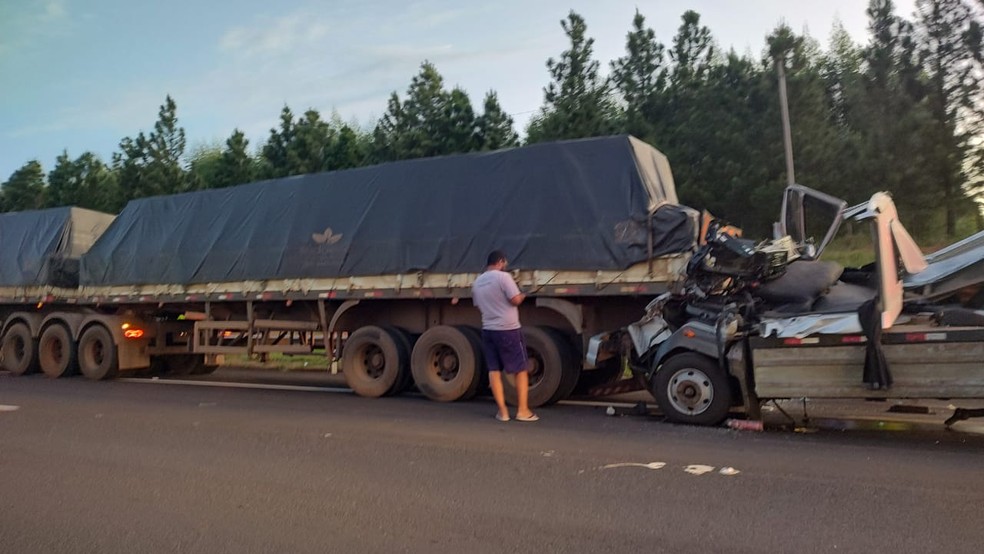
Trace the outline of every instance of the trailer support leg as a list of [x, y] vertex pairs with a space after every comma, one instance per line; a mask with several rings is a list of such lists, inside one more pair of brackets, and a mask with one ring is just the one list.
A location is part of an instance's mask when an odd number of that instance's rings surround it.
[[786, 412], [774, 399], [770, 401], [777, 410], [781, 413], [794, 425], [796, 424], [796, 420], [787, 412]]

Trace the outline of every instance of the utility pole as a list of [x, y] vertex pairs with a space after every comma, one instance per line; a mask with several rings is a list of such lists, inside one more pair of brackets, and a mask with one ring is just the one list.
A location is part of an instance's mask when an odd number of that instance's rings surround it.
[[784, 68], [785, 64], [785, 52], [783, 55], [775, 57], [778, 73], [778, 78], [780, 101], [781, 114], [787, 178], [787, 185], [795, 184], [794, 166], [792, 146], [790, 121], [787, 98], [787, 94], [785, 72]]

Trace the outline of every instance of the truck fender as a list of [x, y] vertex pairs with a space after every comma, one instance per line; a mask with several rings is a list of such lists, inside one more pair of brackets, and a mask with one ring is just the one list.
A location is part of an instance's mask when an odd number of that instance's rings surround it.
[[718, 349], [715, 326], [697, 321], [690, 321], [675, 331], [667, 340], [660, 344], [651, 362], [650, 370], [646, 377], [650, 379], [664, 361], [673, 353], [680, 350], [699, 353], [716, 360], [718, 356]]
[[43, 315], [38, 313], [26, 312], [14, 312], [7, 317], [4, 321], [1, 335], [6, 333], [11, 326], [16, 323], [21, 322], [28, 326], [31, 332], [32, 337], [37, 338], [40, 332]]

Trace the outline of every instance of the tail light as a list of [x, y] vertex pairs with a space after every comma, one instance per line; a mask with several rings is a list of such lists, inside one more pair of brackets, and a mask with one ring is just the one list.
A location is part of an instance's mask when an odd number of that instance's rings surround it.
[[129, 323], [125, 323], [121, 325], [123, 332], [124, 338], [131, 339], [139, 339], [143, 337], [145, 333], [143, 330]]

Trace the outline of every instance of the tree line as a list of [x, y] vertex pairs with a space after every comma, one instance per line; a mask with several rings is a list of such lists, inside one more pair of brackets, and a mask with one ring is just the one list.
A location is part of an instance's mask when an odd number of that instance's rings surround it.
[[907, 225], [920, 236], [955, 236], [963, 220], [982, 228], [979, 208], [984, 199], [984, 3], [979, 0], [917, 0], [914, 19], [898, 15], [892, 0], [869, 0], [867, 44], [857, 45], [843, 28], [835, 24], [825, 50], [816, 39], [780, 24], [768, 35], [760, 55], [720, 50], [697, 12], [685, 11], [675, 36], [662, 43], [638, 10], [626, 35], [625, 55], [609, 62], [604, 75], [583, 17], [572, 11], [560, 24], [570, 43], [558, 56], [545, 62], [551, 78], [544, 90], [544, 103], [527, 125], [523, 142], [493, 89], [485, 93], [479, 114], [465, 90], [447, 87], [436, 66], [424, 60], [402, 97], [395, 90], [388, 99], [384, 115], [369, 129], [346, 123], [335, 113], [326, 119], [314, 108], [297, 115], [286, 105], [266, 141], [251, 153], [245, 134], [235, 129], [223, 146], [188, 151], [185, 133], [178, 123], [176, 102], [167, 95], [152, 131], [123, 138], [109, 163], [88, 151], [74, 158], [64, 151], [47, 174], [36, 159], [23, 164], [0, 187], [0, 211], [72, 205], [116, 213], [129, 199], [228, 186], [257, 180], [358, 167], [390, 161], [503, 148], [546, 141], [628, 133], [656, 146], [669, 157], [682, 203], [710, 211], [754, 232], [764, 233], [773, 219], [786, 181], [776, 75], [780, 63], [787, 76], [797, 182], [858, 203], [879, 190], [891, 191]]

